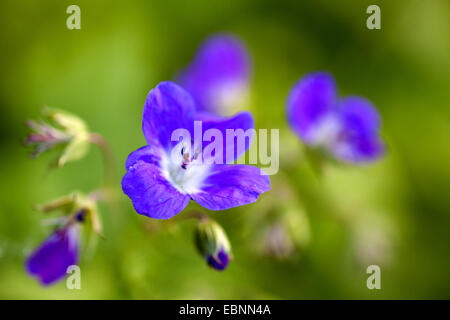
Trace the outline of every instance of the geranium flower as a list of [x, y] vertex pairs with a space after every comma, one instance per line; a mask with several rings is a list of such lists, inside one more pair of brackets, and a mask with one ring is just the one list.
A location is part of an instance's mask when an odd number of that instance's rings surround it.
[[235, 37], [228, 34], [220, 34], [208, 38], [200, 47], [195, 57], [192, 62], [181, 74], [179, 78], [179, 82], [186, 90], [192, 94], [199, 110], [204, 110], [223, 115], [227, 114], [231, 114], [233, 109], [244, 104], [248, 94], [248, 90], [250, 73], [250, 60], [245, 47], [241, 41]]
[[344, 162], [354, 163], [367, 162], [377, 159], [384, 154], [384, 144], [379, 134], [380, 124], [380, 117], [374, 106], [365, 98], [357, 96], [348, 96], [338, 100], [334, 78], [330, 74], [323, 72], [317, 72], [305, 76], [296, 83], [290, 93], [287, 104], [287, 115], [289, 124], [302, 141], [309, 146], [319, 148], [336, 158]]
[[145, 102], [143, 114], [143, 132], [148, 144], [130, 154], [126, 162], [126, 173], [122, 181], [122, 188], [132, 201], [136, 211], [140, 214], [159, 219], [168, 219], [182, 211], [191, 199], [209, 210], [224, 210], [256, 201], [260, 194], [270, 189], [270, 178], [259, 168], [247, 165], [229, 165], [249, 148], [250, 142], [246, 141], [245, 146], [239, 146], [224, 139], [220, 148], [208, 156], [205, 151], [210, 143], [192, 141], [187, 144], [182, 141], [172, 141], [172, 133], [177, 129], [185, 129], [194, 137], [194, 121], [202, 121], [202, 130], [215, 129], [226, 138], [226, 129], [253, 129], [253, 116], [247, 112], [240, 113], [228, 119], [196, 112], [193, 99], [189, 93], [173, 82], [163, 82], [151, 90]]
[[83, 222], [86, 211], [82, 210], [74, 215], [64, 226], [55, 230], [29, 257], [26, 262], [26, 268], [28, 273], [33, 276], [37, 277], [40, 282], [44, 285], [49, 285], [59, 280], [65, 276], [69, 266], [78, 264], [79, 255], [79, 223]]

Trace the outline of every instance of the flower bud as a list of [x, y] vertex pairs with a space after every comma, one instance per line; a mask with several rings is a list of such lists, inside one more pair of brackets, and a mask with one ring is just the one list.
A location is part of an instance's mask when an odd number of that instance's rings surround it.
[[195, 233], [195, 241], [197, 248], [202, 256], [205, 258], [209, 266], [217, 270], [224, 270], [227, 266], [229, 262], [231, 253], [231, 247], [228, 239], [222, 227], [218, 223], [213, 220], [205, 219], [198, 223]]
[[34, 157], [48, 150], [59, 149], [59, 154], [55, 160], [57, 166], [61, 167], [67, 162], [76, 160], [81, 158], [87, 153], [89, 145], [89, 131], [84, 121], [77, 117], [67, 112], [49, 108], [45, 108], [42, 112], [46, 119], [46, 121], [41, 120], [37, 121], [29, 120], [25, 123], [31, 130], [24, 142], [25, 145], [35, 148], [31, 154]]
[[79, 192], [75, 192], [71, 194], [64, 196], [41, 205], [36, 206], [35, 208], [40, 211], [45, 212], [58, 211], [64, 214], [66, 223], [85, 223], [86, 217], [91, 224], [93, 230], [102, 237], [102, 232], [97, 209], [96, 201], [89, 196], [87, 196]]

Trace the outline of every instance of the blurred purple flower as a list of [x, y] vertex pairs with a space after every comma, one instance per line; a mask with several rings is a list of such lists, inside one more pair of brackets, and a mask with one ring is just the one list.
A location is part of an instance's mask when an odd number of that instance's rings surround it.
[[123, 190], [130, 198], [136, 211], [140, 214], [157, 219], [168, 219], [182, 211], [192, 199], [205, 208], [212, 210], [222, 210], [255, 202], [260, 194], [270, 189], [270, 178], [259, 168], [247, 165], [227, 165], [233, 162], [249, 148], [250, 142], [246, 143], [244, 148], [235, 149], [233, 158], [225, 151], [230, 147], [223, 141], [222, 150], [216, 150], [209, 159], [203, 152], [208, 144], [191, 142], [187, 145], [177, 141], [171, 141], [171, 136], [174, 130], [184, 127], [194, 138], [194, 120], [202, 121], [203, 130], [214, 128], [221, 132], [224, 138], [226, 129], [241, 129], [246, 130], [254, 127], [253, 116], [246, 111], [229, 118], [223, 118], [195, 112], [195, 104], [190, 94], [179, 86], [171, 82], [163, 82], [151, 90], [145, 102], [143, 114], [143, 132], [148, 144], [130, 154], [126, 162], [126, 173], [122, 181]]
[[79, 241], [78, 228], [77, 224], [70, 224], [60, 229], [56, 230], [39, 246], [26, 261], [26, 268], [29, 274], [36, 277], [44, 285], [49, 285], [59, 280], [66, 275], [67, 268], [72, 265], [77, 264], [78, 260], [78, 253]]
[[229, 110], [243, 104], [248, 94], [248, 90], [250, 70], [250, 59], [246, 49], [242, 42], [234, 36], [226, 34], [219, 34], [211, 37], [204, 41], [192, 62], [179, 76], [179, 81], [182, 86], [192, 94], [199, 110], [208, 111], [219, 114], [230, 114]]
[[350, 96], [340, 99], [337, 96], [335, 81], [330, 74], [323, 72], [315, 72], [307, 75], [298, 81], [291, 91], [287, 103], [287, 113], [288, 121], [293, 130], [308, 146], [321, 148], [343, 162], [356, 163], [373, 161], [382, 156], [385, 149], [384, 144], [379, 134], [380, 122], [379, 114], [371, 102], [362, 97], [356, 96]]

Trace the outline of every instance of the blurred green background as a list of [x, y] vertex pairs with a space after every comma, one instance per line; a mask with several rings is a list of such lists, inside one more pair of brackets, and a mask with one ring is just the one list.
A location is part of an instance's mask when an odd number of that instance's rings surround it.
[[[215, 1], [1, 1], [0, 8], [1, 83], [0, 198], [0, 299], [293, 299], [450, 298], [450, 58], [450, 4], [447, 0], [375, 1], [277, 1], [237, 0]], [[250, 106], [258, 128], [280, 128], [281, 170], [277, 176], [272, 176], [272, 191], [262, 195], [260, 203], [222, 212], [207, 213], [225, 227], [232, 243], [234, 259], [225, 273], [210, 269], [197, 253], [192, 240], [194, 221], [158, 222], [136, 214], [120, 187], [126, 155], [146, 143], [140, 128], [142, 109], [148, 91], [161, 81], [170, 79], [192, 59], [199, 44], [209, 35], [224, 31], [234, 33], [246, 43], [253, 60]], [[100, 240], [92, 256], [81, 256], [82, 290], [66, 290], [65, 281], [44, 289], [24, 272], [23, 258], [51, 232], [51, 228], [39, 225], [45, 214], [33, 211], [32, 206], [77, 190], [88, 192], [98, 187], [103, 178], [101, 153], [93, 147], [86, 158], [50, 172], [46, 169], [49, 154], [31, 161], [20, 142], [26, 133], [24, 119], [37, 117], [43, 104], [71, 111], [86, 120], [92, 130], [103, 134], [112, 145], [117, 162], [116, 188], [121, 198], [111, 208], [100, 206], [106, 240]], [[291, 87], [302, 75], [315, 70], [326, 70], [335, 75], [341, 94], [358, 94], [369, 98], [379, 109], [383, 119], [383, 134], [388, 146], [387, 156], [375, 164], [362, 167], [329, 166], [318, 176], [305, 160], [300, 143], [285, 124], [285, 101]], [[294, 257], [277, 260], [260, 253], [258, 234], [270, 209], [282, 214], [285, 209], [303, 216], [300, 238], [307, 239]], [[381, 30], [368, 30], [366, 9], [371, 3], [381, 6]], [[366, 269], [371, 263], [381, 266], [381, 290], [368, 290]], [[72, 3], [81, 7], [81, 30], [68, 30], [66, 9]]]

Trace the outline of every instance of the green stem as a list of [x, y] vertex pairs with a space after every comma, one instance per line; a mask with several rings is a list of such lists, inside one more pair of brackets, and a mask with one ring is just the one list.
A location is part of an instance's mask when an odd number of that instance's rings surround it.
[[105, 166], [105, 172], [104, 183], [106, 187], [112, 186], [114, 182], [115, 174], [114, 156], [111, 148], [109, 144], [105, 138], [101, 135], [97, 133], [90, 133], [89, 137], [89, 141], [93, 144], [97, 145], [100, 149], [102, 153], [103, 159]]

